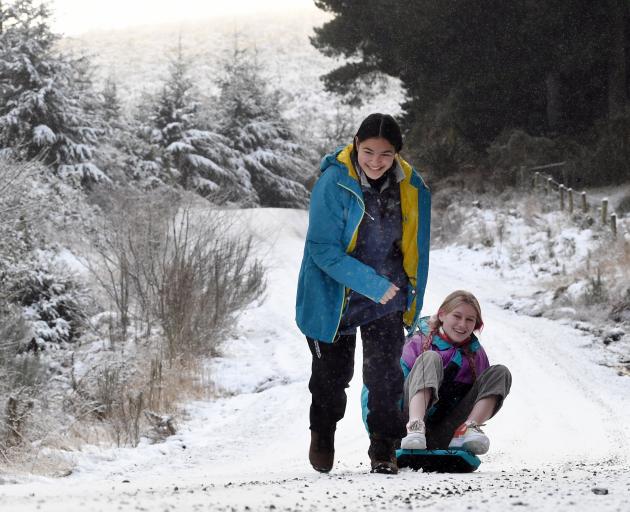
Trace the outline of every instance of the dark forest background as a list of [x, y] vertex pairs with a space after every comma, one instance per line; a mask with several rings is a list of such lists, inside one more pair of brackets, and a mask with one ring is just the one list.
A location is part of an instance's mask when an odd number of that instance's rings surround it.
[[[312, 43], [326, 55], [343, 57], [345, 63], [323, 77], [329, 89], [343, 95], [348, 102], [360, 101], [361, 87], [377, 71], [399, 78], [410, 96], [404, 106], [406, 126], [412, 136], [409, 145], [416, 156], [438, 176], [459, 172], [465, 164], [516, 165], [516, 158], [527, 160], [527, 156], [510, 154], [509, 140], [516, 133], [522, 147], [524, 138], [539, 164], [567, 160], [572, 168], [573, 185], [596, 185], [616, 183], [630, 178], [630, 117], [628, 112], [630, 19], [628, 2], [624, 0], [575, 0], [506, 2], [499, 0], [316, 0], [316, 5], [334, 15], [332, 20], [316, 29]], [[488, 162], [488, 152], [499, 158]]]

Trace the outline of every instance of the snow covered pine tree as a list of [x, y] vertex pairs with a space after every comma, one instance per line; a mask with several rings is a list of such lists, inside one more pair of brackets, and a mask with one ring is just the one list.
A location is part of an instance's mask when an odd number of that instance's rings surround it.
[[313, 163], [308, 162], [287, 123], [282, 117], [280, 104], [278, 96], [267, 90], [260, 72], [260, 67], [246, 50], [235, 48], [231, 59], [224, 64], [224, 76], [220, 81], [220, 119], [221, 131], [241, 154], [243, 167], [249, 174], [253, 185], [258, 195], [261, 206], [276, 207], [304, 207], [308, 204], [309, 194], [305, 184], [311, 173], [305, 171], [314, 167]]
[[93, 121], [95, 115], [87, 113], [85, 106], [89, 99], [90, 84], [84, 74], [86, 63], [81, 59], [74, 60], [66, 56], [54, 53], [54, 45], [58, 38], [49, 27], [50, 11], [46, 4], [29, 0], [20, 0], [7, 4], [0, 4], [0, 150], [15, 157], [28, 159], [41, 158], [43, 162], [61, 176], [70, 178], [84, 184], [108, 179], [104, 173], [92, 162], [94, 149], [98, 136], [98, 130]]
[[233, 202], [245, 206], [252, 206], [258, 202], [248, 174], [239, 163], [239, 156], [232, 148], [228, 139], [210, 128], [209, 121], [203, 119], [199, 112], [199, 103], [196, 97], [196, 92], [189, 74], [191, 64], [184, 57], [180, 40], [177, 51], [169, 66], [169, 75], [163, 85], [163, 89], [153, 108], [152, 119], [153, 128], [151, 140], [163, 149], [165, 167], [183, 188], [192, 189], [218, 203]]

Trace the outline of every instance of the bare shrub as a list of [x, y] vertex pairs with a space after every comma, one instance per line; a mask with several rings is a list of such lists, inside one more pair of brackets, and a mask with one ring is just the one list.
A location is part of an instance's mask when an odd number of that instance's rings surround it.
[[141, 418], [145, 405], [142, 377], [132, 376], [138, 373], [138, 368], [125, 367], [123, 364], [112, 361], [108, 361], [86, 373], [80, 381], [76, 382], [74, 399], [67, 401], [66, 406], [72, 409], [76, 417], [81, 418], [91, 417], [106, 426], [110, 436], [117, 446], [131, 445], [136, 446], [139, 442], [141, 430]]
[[606, 303], [608, 298], [608, 293], [606, 284], [602, 278], [600, 269], [598, 266], [595, 276], [589, 277], [584, 296], [584, 298], [586, 305], [590, 305]]
[[[554, 283], [558, 288], [554, 300], [555, 304], [561, 306], [569, 306], [576, 309], [576, 317], [590, 322], [597, 321], [604, 323], [611, 321], [623, 323], [630, 323], [630, 259], [630, 242], [623, 239], [612, 240], [612, 236], [601, 239], [600, 248], [592, 253], [575, 269], [571, 273], [570, 277], [564, 276], [559, 276], [559, 280]], [[579, 285], [575, 292], [569, 295], [565, 293], [570, 285], [575, 283]]]
[[157, 315], [164, 330], [170, 359], [182, 354], [196, 355], [200, 354], [215, 355], [221, 338], [232, 321], [234, 313], [256, 298], [264, 289], [264, 271], [260, 262], [252, 259], [252, 236], [233, 236], [234, 224], [227, 215], [217, 211], [211, 212], [193, 223], [190, 208], [184, 208], [179, 217], [171, 220], [162, 258], [158, 266], [157, 295], [159, 299]]
[[111, 417], [116, 404], [122, 394], [123, 384], [120, 369], [113, 366], [106, 366], [100, 370], [96, 378], [96, 387], [95, 400], [98, 405], [97, 414], [102, 417]]
[[179, 198], [172, 194], [153, 192], [145, 194], [128, 192], [115, 189], [107, 196], [97, 198], [105, 214], [93, 237], [92, 253], [88, 253], [85, 258], [88, 267], [115, 308], [118, 314], [116, 320], [117, 332], [115, 338], [120, 341], [125, 340], [132, 322], [135, 322], [136, 331], [144, 329], [147, 334], [151, 332], [153, 324], [156, 299], [153, 295], [154, 270], [152, 266], [156, 264], [160, 256], [167, 230], [165, 219], [171, 218], [176, 212]]
[[148, 383], [148, 407], [152, 410], [160, 410], [162, 406], [162, 402], [164, 386], [163, 362], [160, 357], [155, 357], [150, 360], [150, 365]]
[[21, 444], [24, 440], [26, 424], [33, 407], [33, 399], [37, 394], [43, 379], [43, 371], [37, 355], [23, 353], [31, 333], [18, 309], [2, 301], [0, 305], [0, 407], [5, 407], [0, 412], [0, 450], [3, 454], [11, 447]]
[[6, 432], [3, 445], [10, 447], [22, 443], [24, 438], [22, 434], [25, 422], [33, 406], [33, 401], [30, 399], [22, 399], [16, 396], [9, 396], [6, 407], [6, 420], [5, 424]]
[[182, 355], [215, 355], [220, 340], [229, 325], [234, 313], [260, 295], [264, 289], [264, 271], [260, 262], [253, 257], [253, 240], [251, 236], [239, 235], [228, 213], [213, 209], [208, 210], [194, 209], [191, 203], [186, 204], [172, 200], [166, 205], [162, 196], [145, 195], [132, 198], [124, 196], [117, 201], [111, 226], [99, 233], [95, 244], [96, 256], [90, 264], [104, 289], [118, 310], [121, 336], [126, 334], [131, 318], [140, 322], [147, 334], [156, 323], [165, 335], [167, 356], [171, 360]]
[[127, 391], [123, 396], [110, 420], [112, 425], [116, 443], [119, 446], [128, 445], [137, 446], [140, 439], [140, 422], [144, 408], [144, 397], [142, 392], [137, 392]]
[[4, 392], [0, 394], [4, 408], [0, 417], [0, 452], [5, 453], [13, 447], [24, 444], [30, 440], [27, 433], [29, 425], [28, 423], [33, 411], [36, 398], [40, 391], [41, 380], [43, 373], [39, 364], [31, 355], [22, 356], [13, 361], [16, 366], [15, 371], [10, 377], [11, 378], [6, 384]]
[[[208, 391], [202, 378], [203, 371], [200, 361], [191, 359], [186, 361], [180, 359], [165, 366], [158, 354], [151, 358], [139, 359], [130, 362], [109, 360], [90, 369], [79, 379], [75, 381], [74, 394], [66, 400], [66, 408], [77, 420], [77, 424], [72, 426], [65, 435], [71, 435], [85, 442], [94, 442], [105, 435], [109, 441], [119, 446], [136, 446], [143, 435], [155, 443], [176, 432], [174, 416], [181, 398], [205, 398]], [[49, 442], [58, 443], [64, 433], [51, 433]], [[101, 437], [94, 439], [95, 434]]]
[[440, 243], [449, 243], [461, 234], [462, 230], [465, 226], [466, 216], [464, 209], [460, 207], [460, 203], [451, 199], [451, 191], [454, 195], [456, 192], [449, 188], [444, 188], [435, 193], [433, 203], [431, 214], [431, 238], [433, 242]]
[[630, 309], [628, 306], [630, 303], [630, 241], [618, 236], [616, 240], [607, 244], [607, 251], [601, 251], [599, 263], [602, 273], [606, 276], [608, 284], [607, 291], [608, 296], [609, 314], [610, 318], [616, 321], [630, 322]]
[[105, 220], [95, 234], [92, 252], [85, 257], [89, 268], [116, 310], [110, 317], [115, 323], [115, 340], [121, 343], [131, 341], [145, 356], [116, 363], [118, 351], [110, 352], [111, 358], [75, 384], [75, 403], [71, 405], [75, 411], [88, 411], [97, 420], [107, 425], [115, 444], [138, 444], [142, 430], [149, 429], [151, 438], [157, 439], [174, 429], [173, 422], [156, 418], [168, 418], [180, 397], [198, 394], [202, 385], [200, 357], [217, 355], [220, 345], [236, 314], [264, 291], [264, 271], [261, 263], [253, 255], [253, 237], [241, 234], [232, 212], [208, 208], [208, 202], [188, 203], [177, 195], [154, 192], [140, 195], [114, 191], [100, 206], [106, 213]]
[[12, 359], [16, 354], [23, 350], [31, 335], [30, 330], [25, 321], [18, 308], [8, 303], [4, 300], [0, 299], [0, 375], [6, 379], [6, 372], [10, 368]]
[[176, 429], [173, 417], [169, 415], [163, 416], [147, 410], [145, 413], [146, 420], [151, 424], [151, 429], [148, 433], [149, 438], [154, 442], [160, 441], [176, 433]]

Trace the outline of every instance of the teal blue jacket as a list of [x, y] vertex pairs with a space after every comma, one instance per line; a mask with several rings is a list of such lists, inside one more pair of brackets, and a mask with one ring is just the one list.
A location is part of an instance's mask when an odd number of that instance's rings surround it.
[[[365, 212], [363, 196], [358, 176], [350, 157], [353, 146], [351, 144], [324, 157], [320, 167], [322, 172], [312, 192], [309, 213], [309, 224], [298, 282], [296, 305], [296, 322], [302, 333], [313, 339], [324, 342], [332, 342], [336, 336], [348, 291], [353, 290], [378, 302], [392, 283], [352, 256], [356, 242], [358, 229]], [[403, 226], [402, 246], [403, 266], [410, 283], [407, 298], [407, 309], [404, 315], [405, 323], [413, 333], [421, 311], [428, 273], [430, 226], [430, 192], [417, 171], [401, 158], [396, 157], [406, 176], [400, 183]]]

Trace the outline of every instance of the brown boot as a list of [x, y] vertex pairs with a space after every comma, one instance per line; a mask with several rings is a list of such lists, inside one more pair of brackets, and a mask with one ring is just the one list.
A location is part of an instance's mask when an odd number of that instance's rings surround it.
[[398, 474], [398, 468], [396, 454], [395, 450], [396, 440], [387, 438], [383, 438], [376, 436], [370, 436], [370, 446], [368, 452], [371, 463], [371, 473]]
[[309, 452], [309, 461], [315, 470], [326, 473], [332, 469], [334, 461], [334, 431], [330, 432], [320, 433], [311, 430], [311, 440]]

